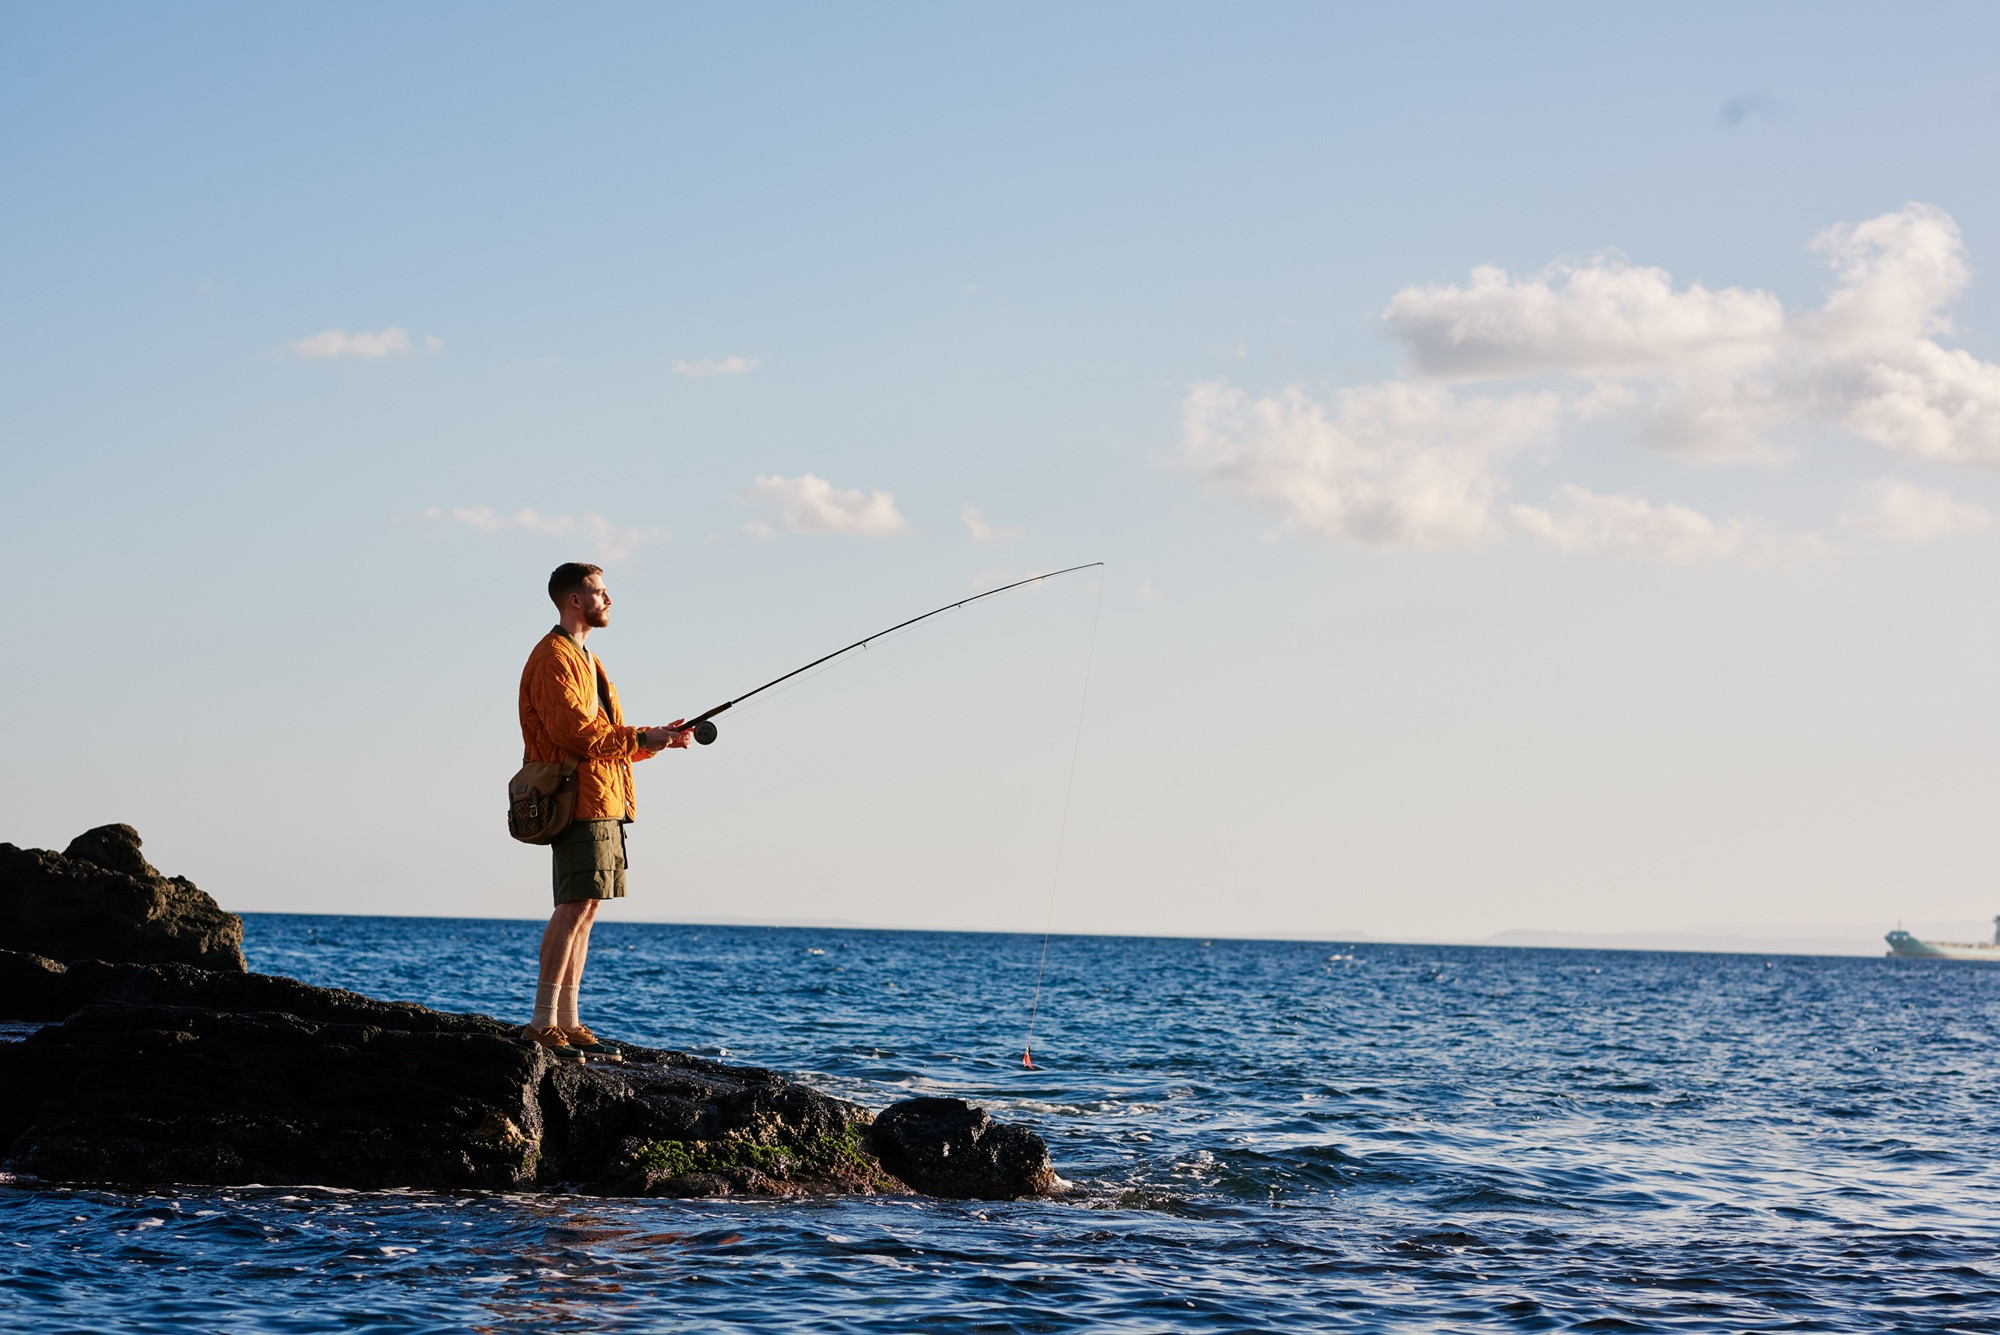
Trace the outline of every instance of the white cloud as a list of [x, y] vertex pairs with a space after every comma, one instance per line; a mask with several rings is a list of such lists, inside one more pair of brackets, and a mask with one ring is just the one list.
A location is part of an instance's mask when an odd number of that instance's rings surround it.
[[[1831, 291], [1819, 307], [1791, 312], [1771, 292], [1677, 284], [1669, 273], [1606, 256], [1517, 277], [1493, 266], [1474, 269], [1467, 283], [1408, 287], [1391, 296], [1382, 320], [1407, 353], [1408, 378], [1344, 391], [1323, 405], [1296, 388], [1255, 400], [1222, 384], [1197, 385], [1184, 400], [1181, 463], [1280, 516], [1286, 529], [1377, 546], [1458, 547], [1523, 534], [1563, 551], [1640, 557], [1682, 564], [1715, 559], [1785, 565], [1829, 550], [1820, 537], [1783, 534], [1753, 517], [1717, 520], [1681, 506], [1563, 487], [1546, 506], [1502, 505], [1510, 458], [1529, 444], [1560, 448], [1563, 428], [1576, 423], [1629, 424], [1636, 441], [1686, 458], [1768, 463], [1796, 459], [1808, 429], [1839, 429], [1893, 452], [1930, 460], [2000, 467], [2000, 365], [1937, 341], [1954, 330], [1949, 308], [1965, 291], [1970, 271], [1958, 225], [1938, 208], [1916, 203], [1858, 224], [1829, 227], [1810, 242], [1832, 269]], [[1861, 531], [1903, 537], [1968, 531], [1986, 512], [1933, 494], [1924, 502], [1902, 491], [1845, 522]], [[1483, 381], [1483, 398], [1453, 387]]]
[[891, 493], [879, 491], [840, 490], [824, 479], [808, 473], [796, 478], [759, 475], [741, 495], [747, 500], [768, 502], [775, 506], [780, 524], [789, 531], [855, 534], [865, 536], [887, 536], [905, 532], [909, 526], [896, 509]]
[[1801, 330], [1816, 341], [1849, 347], [1897, 346], [1924, 335], [1952, 332], [1953, 325], [1943, 308], [1962, 294], [1970, 276], [1959, 229], [1949, 214], [1928, 205], [1915, 204], [1860, 224], [1831, 226], [1812, 240], [1812, 248], [1828, 255], [1838, 285], [1822, 309], [1799, 319]]
[[1287, 530], [1376, 547], [1465, 548], [1523, 535], [1564, 553], [1687, 565], [1718, 560], [1765, 566], [1793, 566], [1831, 553], [1824, 541], [1811, 534], [1785, 535], [1752, 516], [1718, 521], [1688, 507], [1596, 493], [1569, 484], [1558, 489], [1548, 507], [1501, 503], [1505, 464], [1520, 451], [1550, 437], [1566, 414], [1558, 395], [1543, 392], [1505, 397], [1462, 397], [1448, 387], [1394, 382], [1342, 392], [1332, 411], [1295, 389], [1260, 400], [1215, 383], [1197, 386], [1185, 400], [1183, 465], [1198, 469], [1211, 484], [1235, 490], [1280, 516]]
[[996, 527], [987, 521], [980, 508], [967, 504], [961, 508], [960, 517], [966, 525], [973, 540], [980, 542], [1015, 539], [1024, 531], [1018, 526]]
[[1824, 541], [1812, 535], [1783, 535], [1756, 518], [1716, 520], [1690, 508], [1672, 504], [1657, 505], [1636, 497], [1605, 495], [1567, 484], [1557, 489], [1550, 509], [1517, 504], [1508, 507], [1508, 518], [1515, 528], [1546, 545], [1566, 553], [1616, 557], [1679, 565], [1729, 560], [1754, 565], [1793, 565], [1831, 553]]
[[1455, 379], [1514, 378], [1557, 372], [1578, 376], [1629, 376], [1754, 366], [1770, 358], [1784, 323], [1782, 304], [1768, 294], [1731, 288], [1712, 292], [1698, 284], [1676, 292], [1669, 274], [1657, 268], [1635, 268], [1607, 258], [1582, 267], [1558, 266], [1526, 279], [1513, 279], [1496, 267], [1475, 268], [1469, 286], [1408, 288], [1394, 295], [1383, 315], [1390, 331], [1403, 342], [1415, 371], [1427, 377]]
[[1744, 377], [1694, 375], [1671, 380], [1650, 395], [1633, 394], [1629, 404], [1641, 417], [1639, 439], [1650, 447], [1696, 461], [1775, 464], [1790, 461], [1795, 454], [1772, 440], [1770, 433], [1790, 421], [1796, 411], [1769, 381]]
[[1492, 504], [1503, 486], [1499, 467], [1510, 454], [1549, 435], [1561, 411], [1556, 395], [1544, 393], [1505, 398], [1462, 398], [1446, 387], [1392, 382], [1341, 392], [1331, 412], [1296, 388], [1258, 400], [1222, 384], [1199, 384], [1183, 401], [1184, 449], [1180, 460], [1216, 486], [1235, 491], [1280, 517], [1286, 529], [1374, 546], [1464, 547], [1496, 537]]
[[1469, 284], [1406, 288], [1391, 298], [1383, 317], [1420, 378], [1462, 380], [1567, 376], [1601, 389], [1607, 381], [1645, 382], [1634, 397], [1647, 417], [1640, 438], [1659, 448], [1704, 458], [1766, 460], [1784, 456], [1768, 433], [1792, 424], [1834, 422], [1887, 449], [1924, 458], [2000, 466], [2000, 367], [1934, 341], [1954, 328], [1946, 308], [1962, 294], [1970, 276], [1959, 228], [1948, 215], [1930, 206], [1913, 204], [1865, 222], [1828, 228], [1811, 242], [1832, 267], [1836, 285], [1821, 308], [1789, 315], [1770, 293], [1733, 288], [1675, 287], [1666, 271], [1605, 259], [1517, 279], [1496, 268], [1475, 268]]
[[485, 533], [494, 533], [512, 530], [531, 532], [554, 538], [576, 538], [590, 544], [593, 554], [601, 561], [614, 562], [629, 558], [642, 546], [660, 539], [664, 535], [659, 528], [623, 528], [594, 513], [586, 512], [573, 517], [568, 515], [544, 515], [532, 509], [523, 509], [504, 515], [484, 506], [448, 509], [433, 507], [424, 511], [425, 517], [459, 523]]
[[697, 378], [740, 375], [754, 370], [759, 364], [759, 359], [737, 355], [719, 359], [675, 360], [672, 370], [675, 374]]
[[2000, 365], [1981, 361], [1962, 350], [1942, 348], [1930, 340], [1919, 340], [1883, 356], [1861, 360], [1830, 375], [1842, 422], [1861, 437], [1898, 453], [1939, 461], [2000, 466]]
[[425, 335], [424, 342], [426, 351], [433, 354], [440, 352], [444, 349], [445, 344], [442, 338], [432, 335]]
[[348, 357], [375, 359], [395, 355], [408, 355], [412, 349], [408, 331], [398, 327], [390, 327], [378, 331], [350, 333], [338, 330], [329, 330], [291, 343], [291, 349], [297, 357], [309, 359]]
[[512, 529], [520, 529], [552, 536], [564, 536], [574, 530], [575, 520], [568, 516], [544, 516], [531, 509], [521, 509], [509, 515], [498, 514], [489, 507], [455, 508], [447, 511], [437, 506], [424, 511], [427, 517], [449, 519], [488, 533]]
[[1887, 477], [1872, 482], [1865, 490], [1868, 506], [1864, 511], [1841, 515], [1841, 523], [1870, 536], [1897, 541], [1916, 542], [1942, 537], [1968, 535], [1986, 530], [1993, 524], [1993, 514], [1978, 504], [1958, 501], [1947, 491]]

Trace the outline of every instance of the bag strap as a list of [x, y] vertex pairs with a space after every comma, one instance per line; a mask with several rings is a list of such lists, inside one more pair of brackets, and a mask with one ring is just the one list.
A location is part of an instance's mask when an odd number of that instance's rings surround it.
[[[611, 707], [609, 685], [600, 661], [586, 649], [582, 651], [590, 659], [595, 675], [599, 707], [607, 719], [611, 719]], [[573, 764], [565, 760], [564, 777], [569, 777], [581, 763], [581, 759]]]
[[[599, 694], [599, 703], [609, 719], [610, 714], [608, 684], [600, 662], [585, 649], [585, 654], [590, 660], [595, 671]], [[581, 766], [582, 758], [571, 758], [566, 755], [560, 762], [561, 772], [565, 780], [573, 776]], [[524, 749], [523, 764], [531, 763], [531, 759]]]

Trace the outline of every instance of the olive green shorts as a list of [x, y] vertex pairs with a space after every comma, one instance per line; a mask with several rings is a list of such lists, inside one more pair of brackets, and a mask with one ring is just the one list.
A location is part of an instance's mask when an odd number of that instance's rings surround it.
[[623, 823], [615, 819], [576, 821], [552, 843], [554, 904], [624, 897], [627, 864]]

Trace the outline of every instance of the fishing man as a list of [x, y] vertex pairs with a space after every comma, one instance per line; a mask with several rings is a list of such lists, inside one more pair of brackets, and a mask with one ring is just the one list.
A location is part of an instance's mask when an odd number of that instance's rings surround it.
[[600, 1041], [579, 1018], [579, 990], [593, 922], [602, 900], [624, 897], [627, 865], [623, 827], [637, 815], [631, 765], [663, 750], [687, 748], [692, 734], [677, 720], [667, 727], [625, 727], [618, 697], [600, 661], [585, 646], [592, 630], [607, 627], [612, 603], [599, 566], [571, 562], [558, 567], [550, 576], [547, 592], [559, 611], [559, 622], [537, 644], [524, 667], [519, 690], [519, 714], [527, 760], [577, 764], [574, 821], [553, 843], [554, 908], [540, 946], [540, 970], [533, 1016], [523, 1035], [566, 1060], [582, 1061], [586, 1054], [615, 1060], [623, 1057], [615, 1045]]

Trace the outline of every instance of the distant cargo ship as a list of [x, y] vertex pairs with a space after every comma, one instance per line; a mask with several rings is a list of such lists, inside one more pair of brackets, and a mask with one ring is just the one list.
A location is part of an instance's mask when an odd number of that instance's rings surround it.
[[1996, 916], [1994, 941], [1981, 943], [1941, 942], [1924, 941], [1901, 929], [1888, 933], [1885, 938], [1889, 946], [1891, 956], [1913, 958], [1985, 960], [2000, 961], [2000, 916]]

